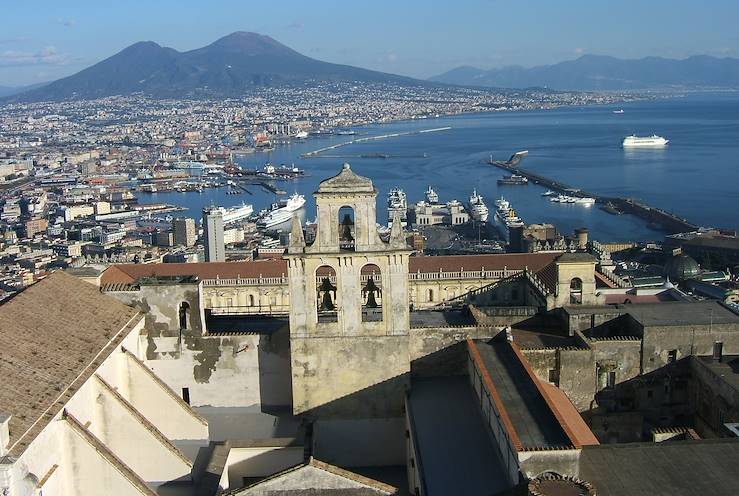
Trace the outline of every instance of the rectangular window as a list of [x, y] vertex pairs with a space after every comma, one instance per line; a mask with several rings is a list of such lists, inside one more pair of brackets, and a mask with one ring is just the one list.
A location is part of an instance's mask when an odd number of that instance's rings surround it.
[[183, 388], [182, 389], [182, 398], [189, 406], [190, 402], [190, 399], [189, 388], [185, 387]]
[[548, 382], [549, 382], [555, 385], [558, 385], [558, 373], [556, 369], [549, 369], [548, 374]]
[[614, 371], [610, 371], [609, 373], [608, 371], [607, 382], [607, 387], [611, 388], [615, 386], [616, 382], [616, 372]]
[[675, 362], [677, 359], [677, 349], [673, 349], [675, 350], [670, 350], [668, 353], [668, 358], [667, 362], [670, 363]]

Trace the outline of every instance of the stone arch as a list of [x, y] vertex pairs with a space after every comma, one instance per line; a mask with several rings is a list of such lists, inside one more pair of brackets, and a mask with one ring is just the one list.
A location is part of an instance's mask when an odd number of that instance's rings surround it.
[[318, 322], [336, 322], [337, 318], [338, 302], [337, 303], [338, 283], [336, 270], [331, 266], [324, 264], [316, 268], [315, 274], [316, 300], [316, 309]]
[[339, 241], [340, 249], [345, 250], [354, 251], [355, 247], [356, 227], [356, 208], [352, 205], [343, 205], [338, 210]]
[[255, 303], [255, 299], [254, 294], [248, 294], [247, 299], [247, 305], [251, 307], [256, 306]]
[[569, 300], [570, 304], [582, 304], [583, 288], [583, 283], [581, 278], [575, 277], [570, 280], [570, 284], [569, 288], [570, 292], [570, 296]]
[[367, 263], [360, 268], [360, 277], [362, 320], [364, 322], [382, 321], [383, 315], [382, 305], [383, 301], [382, 294], [383, 281], [382, 272], [379, 266], [373, 263]]

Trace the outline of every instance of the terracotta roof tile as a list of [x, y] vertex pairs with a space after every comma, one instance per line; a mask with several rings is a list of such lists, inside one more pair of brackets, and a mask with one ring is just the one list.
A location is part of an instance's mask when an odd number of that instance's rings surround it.
[[104, 295], [93, 285], [61, 271], [57, 271], [48, 277], [7, 300], [0, 307], [0, 413], [10, 414], [10, 453], [16, 455], [23, 452], [27, 446], [100, 364], [118, 345], [125, 335], [124, 328], [131, 329], [142, 317], [137, 311], [113, 298]]

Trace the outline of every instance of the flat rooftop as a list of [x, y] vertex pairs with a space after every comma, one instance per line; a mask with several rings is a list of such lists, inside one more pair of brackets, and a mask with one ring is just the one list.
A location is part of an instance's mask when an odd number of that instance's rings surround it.
[[724, 355], [720, 362], [715, 360], [711, 357], [693, 357], [712, 372], [737, 391], [739, 391], [739, 355]]
[[205, 319], [207, 332], [210, 334], [272, 334], [280, 330], [289, 326], [289, 321], [287, 317], [281, 318], [264, 315], [218, 315], [206, 313]]
[[537, 387], [508, 342], [482, 341], [475, 341], [479, 353], [521, 442], [524, 448], [560, 447], [573, 445], [572, 443]]
[[456, 376], [413, 380], [410, 395], [410, 405], [416, 445], [420, 455], [419, 466], [426, 485], [427, 495], [491, 495], [509, 489], [505, 469], [483, 419], [467, 376]]
[[655, 304], [645, 304], [634, 307], [629, 306], [627, 313], [646, 327], [657, 326], [668, 326], [724, 324], [739, 324], [739, 315], [716, 301], [702, 301], [698, 302], [666, 302]]
[[665, 495], [680, 496], [737, 495], [739, 485], [739, 438], [723, 438], [722, 439], [679, 441], [656, 443], [636, 443], [589, 446], [583, 447], [580, 459], [580, 478], [593, 484], [598, 494], [613, 496], [642, 496]]

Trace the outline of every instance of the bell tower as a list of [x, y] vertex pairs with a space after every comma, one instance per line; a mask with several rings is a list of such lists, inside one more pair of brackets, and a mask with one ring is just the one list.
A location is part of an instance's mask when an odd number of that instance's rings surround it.
[[376, 216], [377, 192], [370, 179], [358, 175], [345, 163], [339, 174], [321, 182], [315, 194], [318, 226], [314, 243], [307, 245], [298, 218], [294, 217], [287, 255], [290, 293], [290, 328], [294, 414], [306, 413], [316, 417], [399, 416], [403, 392], [409, 369], [408, 342], [409, 318], [408, 263], [412, 251], [406, 244], [400, 221], [394, 221], [389, 240], [384, 242], [377, 231]]

